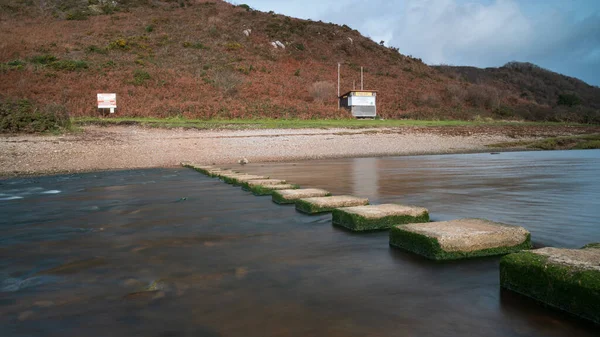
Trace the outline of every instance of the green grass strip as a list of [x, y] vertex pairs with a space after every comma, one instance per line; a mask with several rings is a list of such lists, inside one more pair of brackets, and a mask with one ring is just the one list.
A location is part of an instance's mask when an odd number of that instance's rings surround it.
[[413, 223], [424, 223], [429, 222], [429, 213], [426, 212], [419, 216], [415, 217], [408, 215], [391, 215], [375, 219], [371, 219], [354, 213], [349, 213], [339, 209], [334, 209], [332, 213], [332, 220], [333, 224], [355, 231], [363, 231], [386, 230], [395, 225], [399, 225]]
[[548, 262], [548, 258], [531, 252], [521, 252], [504, 256], [500, 262], [500, 283], [502, 287], [532, 298], [550, 306], [563, 310], [580, 317], [600, 323], [600, 271], [592, 270], [580, 270], [576, 268]]
[[488, 121], [440, 120], [411, 120], [407, 119], [397, 120], [392, 119], [380, 120], [340, 119], [312, 119], [308, 120], [292, 119], [216, 119], [206, 120], [179, 118], [148, 118], [126, 117], [113, 118], [79, 117], [71, 120], [75, 125], [99, 125], [103, 126], [118, 125], [140, 125], [149, 127], [166, 128], [220, 129], [290, 129], [313, 128], [349, 128], [353, 129], [370, 128], [416, 126], [423, 127], [430, 126], [434, 127], [473, 126], [483, 125], [488, 126], [504, 126], [509, 125], [518, 127], [539, 125], [548, 126], [563, 126], [567, 125], [590, 126], [585, 124], [575, 124], [544, 122], [522, 122]]
[[390, 228], [389, 239], [390, 246], [397, 247], [420, 255], [430, 259], [439, 261], [446, 260], [454, 260], [478, 257], [487, 256], [502, 255], [532, 248], [530, 234], [527, 235], [526, 239], [523, 243], [513, 246], [492, 248], [466, 252], [454, 251], [444, 251], [436, 238], [431, 238], [421, 234], [414, 233], [410, 231], [402, 229], [402, 226], [394, 226]]

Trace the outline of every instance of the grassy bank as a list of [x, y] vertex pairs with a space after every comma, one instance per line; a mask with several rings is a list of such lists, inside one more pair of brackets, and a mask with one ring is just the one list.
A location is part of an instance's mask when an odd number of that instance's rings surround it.
[[580, 149], [600, 149], [600, 134], [592, 134], [588, 135], [582, 135], [559, 137], [553, 137], [540, 140], [528, 141], [522, 141], [493, 144], [488, 147], [497, 148], [524, 148], [546, 150], [557, 150]]
[[504, 126], [508, 125], [529, 126], [537, 125], [552, 126], [564, 126], [564, 123], [518, 122], [492, 121], [430, 120], [390, 120], [340, 119], [318, 119], [310, 120], [288, 119], [221, 119], [205, 120], [174, 118], [109, 118], [83, 117], [73, 119], [74, 125], [98, 125], [102, 126], [125, 125], [137, 125], [149, 127], [166, 128], [218, 129], [291, 129], [314, 128], [348, 128], [352, 129], [386, 127], [404, 127], [408, 126], [423, 127], [474, 126]]

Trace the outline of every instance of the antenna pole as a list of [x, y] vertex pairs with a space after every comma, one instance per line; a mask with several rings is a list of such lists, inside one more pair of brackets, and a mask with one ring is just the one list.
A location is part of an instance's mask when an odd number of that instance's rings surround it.
[[364, 83], [363, 68], [362, 66], [361, 69], [361, 90], [364, 90], [363, 83]]
[[338, 109], [340, 109], [340, 77], [340, 69], [341, 65], [342, 64], [338, 63], [338, 83], [337, 87], [338, 105]]

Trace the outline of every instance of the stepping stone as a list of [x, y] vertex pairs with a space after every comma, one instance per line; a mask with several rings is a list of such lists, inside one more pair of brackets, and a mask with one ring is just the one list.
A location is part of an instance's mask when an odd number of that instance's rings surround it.
[[272, 201], [278, 204], [294, 204], [298, 200], [303, 198], [318, 197], [331, 196], [330, 192], [320, 189], [308, 188], [310, 189], [292, 189], [286, 190], [274, 191], [272, 195]]
[[237, 173], [239, 174], [219, 174], [219, 177], [225, 182], [229, 184], [236, 185], [242, 185], [242, 184], [251, 180], [265, 179], [269, 178], [265, 176], [253, 175], [245, 174], [241, 174]]
[[190, 162], [183, 162], [180, 164], [184, 167], [190, 168], [195, 170], [201, 173], [206, 174], [208, 175], [208, 171], [210, 170], [219, 169], [217, 168], [212, 166], [204, 165], [198, 165], [194, 163]]
[[316, 197], [300, 199], [296, 201], [296, 210], [309, 214], [313, 214], [326, 212], [330, 212], [337, 208], [344, 207], [367, 205], [369, 202], [367, 198], [362, 198], [344, 195], [342, 196]]
[[383, 204], [379, 205], [373, 205], [349, 207], [334, 209], [332, 215], [332, 220], [333, 224], [344, 227], [353, 231], [367, 231], [387, 229], [395, 225], [429, 222], [429, 214], [427, 208], [394, 204]]
[[[274, 191], [294, 189], [300, 188], [296, 185], [290, 184], [278, 184], [276, 185], [253, 185], [248, 188], [247, 189], [255, 195], [258, 196], [272, 195]], [[254, 181], [249, 181], [252, 182]]]
[[241, 174], [240, 172], [231, 170], [229, 169], [220, 169], [219, 168], [215, 169], [207, 170], [206, 174], [211, 177], [215, 178], [219, 178], [226, 175], [237, 175]]
[[258, 179], [256, 180], [252, 180], [244, 183], [243, 186], [246, 187], [256, 186], [263, 185], [261, 186], [272, 185], [277, 185], [286, 184], [286, 180], [272, 179]]
[[391, 227], [389, 236], [390, 240], [390, 245], [410, 251], [434, 260], [448, 260], [505, 254], [531, 248], [530, 233], [522, 227], [503, 224], [481, 219], [461, 219], [450, 221], [400, 225]]
[[219, 176], [219, 174], [239, 174], [238, 172], [230, 170], [231, 169], [224, 169], [208, 165], [199, 165], [189, 162], [182, 162], [181, 165], [185, 167], [193, 169], [199, 172], [209, 176], [214, 177]]
[[500, 285], [504, 288], [532, 298], [545, 304], [600, 324], [600, 243], [586, 245], [581, 249], [563, 249], [551, 247], [510, 254], [502, 258], [500, 262]]

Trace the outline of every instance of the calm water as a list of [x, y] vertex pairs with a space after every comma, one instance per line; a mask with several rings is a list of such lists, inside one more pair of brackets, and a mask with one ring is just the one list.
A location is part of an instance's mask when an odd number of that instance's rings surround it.
[[[331, 226], [330, 215], [304, 216], [290, 207], [275, 206], [268, 197], [257, 197], [188, 169], [155, 169], [7, 180], [0, 181], [0, 336], [470, 336], [597, 336], [599, 327], [541, 306], [530, 300], [498, 289], [498, 257], [448, 263], [435, 263], [389, 247], [387, 232], [354, 234]], [[322, 187], [338, 194], [352, 194], [369, 197], [373, 203], [396, 202], [429, 207], [433, 221], [476, 216], [523, 226], [531, 231], [535, 246], [578, 247], [600, 239], [600, 150], [562, 152], [541, 152], [349, 159], [245, 166], [244, 170], [284, 178], [307, 187]]]

